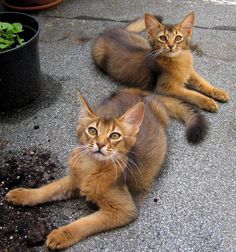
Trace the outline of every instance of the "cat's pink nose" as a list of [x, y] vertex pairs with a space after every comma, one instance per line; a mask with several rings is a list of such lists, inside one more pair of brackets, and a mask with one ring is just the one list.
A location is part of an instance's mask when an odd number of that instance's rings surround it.
[[99, 150], [103, 148], [105, 145], [106, 144], [101, 143], [97, 143], [97, 148], [98, 146]]
[[174, 45], [169, 44], [168, 47], [171, 49], [173, 49]]

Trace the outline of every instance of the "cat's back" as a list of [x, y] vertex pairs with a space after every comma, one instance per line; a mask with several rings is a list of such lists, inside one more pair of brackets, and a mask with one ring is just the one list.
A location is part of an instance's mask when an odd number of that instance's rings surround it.
[[[135, 51], [149, 50], [150, 48], [148, 41], [139, 35], [135, 33], [129, 32], [124, 29], [118, 28], [113, 28], [115, 29], [110, 29], [106, 30], [96, 39], [95, 44], [102, 46], [108, 50], [117, 49], [122, 49], [130, 52]], [[96, 47], [95, 49], [92, 51], [96, 51]]]
[[94, 43], [92, 50], [92, 56], [95, 63], [102, 71], [109, 74], [116, 80], [126, 85], [129, 84], [132, 86], [141, 87], [144, 89], [146, 89], [153, 85], [153, 77], [150, 69], [144, 64], [148, 53], [151, 49], [148, 41], [139, 35], [134, 33], [129, 32], [123, 29], [112, 29], [106, 31], [97, 38]]

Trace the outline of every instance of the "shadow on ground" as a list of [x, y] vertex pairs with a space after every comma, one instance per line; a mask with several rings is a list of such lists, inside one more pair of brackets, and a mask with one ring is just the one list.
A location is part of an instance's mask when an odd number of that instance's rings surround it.
[[44, 109], [50, 106], [55, 103], [60, 96], [62, 90], [62, 86], [60, 81], [57, 81], [50, 76], [45, 74], [42, 77], [42, 92], [38, 98], [32, 102], [28, 104], [27, 104], [21, 108], [10, 111], [2, 112], [0, 114], [0, 120], [7, 123], [15, 124], [30, 117], [31, 117], [37, 113], [37, 111]]

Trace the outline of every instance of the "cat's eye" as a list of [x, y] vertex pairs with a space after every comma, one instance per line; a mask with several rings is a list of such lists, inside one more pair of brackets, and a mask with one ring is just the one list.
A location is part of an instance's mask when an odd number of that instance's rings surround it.
[[162, 35], [158, 37], [160, 38], [159, 39], [164, 42], [168, 40], [167, 39], [166, 36]]
[[175, 37], [175, 41], [179, 42], [180, 41], [182, 40], [182, 36], [178, 35]]
[[113, 140], [117, 140], [122, 136], [118, 133], [116, 132], [112, 132], [114, 133], [111, 133], [109, 137]]
[[88, 131], [89, 134], [94, 136], [98, 134], [96, 133], [98, 133], [96, 128], [92, 127], [90, 127], [89, 126]]

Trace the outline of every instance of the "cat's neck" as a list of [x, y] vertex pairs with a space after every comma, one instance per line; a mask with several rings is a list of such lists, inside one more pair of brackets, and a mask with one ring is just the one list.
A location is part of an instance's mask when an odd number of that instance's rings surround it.
[[95, 157], [92, 153], [86, 155], [79, 159], [77, 157], [81, 154], [77, 152], [79, 151], [73, 151], [71, 155], [69, 161], [70, 165], [75, 168], [75, 169], [87, 174], [96, 174], [100, 173], [102, 176], [102, 173], [116, 173], [116, 176], [119, 176], [120, 173], [123, 173], [127, 165], [128, 160], [128, 156], [123, 156], [122, 159], [115, 157], [113, 158], [105, 158], [103, 157], [99, 158]]
[[[97, 158], [93, 158], [91, 155], [87, 155], [78, 161], [72, 159], [70, 163], [71, 173], [73, 179], [75, 184], [79, 185], [81, 195], [86, 196], [88, 200], [93, 200], [93, 196], [99, 195], [107, 191], [111, 187], [115, 184], [119, 183], [125, 170], [128, 161], [123, 161], [119, 163], [111, 160], [98, 160]], [[106, 183], [103, 182], [106, 181]]]

